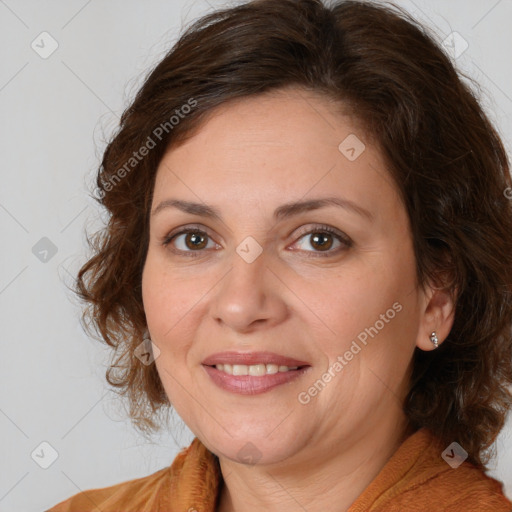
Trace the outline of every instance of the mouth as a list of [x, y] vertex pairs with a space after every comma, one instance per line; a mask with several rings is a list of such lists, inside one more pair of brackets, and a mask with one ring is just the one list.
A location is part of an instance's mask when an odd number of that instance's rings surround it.
[[264, 393], [298, 378], [308, 371], [312, 367], [307, 362], [269, 352], [254, 352], [250, 353], [232, 352], [224, 352], [211, 355], [201, 363], [212, 382], [222, 389], [233, 393], [251, 395]]
[[264, 363], [250, 365], [234, 364], [226, 364], [211, 365], [210, 367], [216, 369], [229, 375], [241, 376], [246, 375], [257, 377], [293, 371], [303, 368], [308, 365], [289, 367], [287, 365], [267, 364], [262, 364]]

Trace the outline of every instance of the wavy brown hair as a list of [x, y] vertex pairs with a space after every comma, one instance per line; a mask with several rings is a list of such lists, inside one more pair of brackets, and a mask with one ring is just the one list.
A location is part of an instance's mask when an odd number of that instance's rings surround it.
[[130, 106], [123, 113], [119, 128], [106, 147], [96, 180], [100, 203], [110, 215], [105, 227], [88, 238], [93, 254], [79, 271], [75, 290], [86, 305], [82, 316], [87, 329], [114, 349], [106, 380], [128, 399], [131, 420], [143, 435], [159, 429], [154, 415], [169, 403], [154, 364], [143, 365], [134, 353], [147, 332], [141, 292], [141, 278], [148, 245], [149, 215], [156, 170], [165, 151], [193, 135], [215, 107], [232, 100], [288, 87], [299, 87], [335, 100], [363, 124], [366, 133], [379, 144], [405, 206], [411, 223], [419, 286], [431, 283], [450, 292], [456, 302], [454, 325], [447, 339], [434, 351], [415, 350], [410, 388], [403, 407], [413, 427], [428, 427], [446, 446], [456, 439], [468, 452], [470, 462], [485, 470], [496, 438], [502, 428], [511, 405], [512, 361], [512, 210], [507, 190], [512, 191], [507, 156], [498, 134], [480, 107], [477, 95], [458, 72], [433, 35], [397, 6], [343, 0], [328, 6], [317, 0], [257, 0], [211, 13], [190, 25], [160, 63], [151, 71]]

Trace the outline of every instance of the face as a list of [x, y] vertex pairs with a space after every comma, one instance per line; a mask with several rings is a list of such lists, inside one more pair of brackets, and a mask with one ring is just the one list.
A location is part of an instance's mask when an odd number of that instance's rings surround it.
[[[155, 363], [170, 402], [196, 436], [215, 454], [234, 461], [252, 460], [261, 464], [323, 457], [335, 445], [347, 446], [403, 419], [399, 401], [407, 392], [408, 374], [423, 311], [424, 294], [417, 286], [411, 234], [407, 215], [378, 148], [370, 143], [357, 123], [325, 98], [295, 88], [222, 105], [190, 140], [165, 154], [157, 171], [150, 225], [150, 241], [143, 274], [143, 301], [151, 339], [161, 352]], [[336, 202], [284, 209], [284, 204], [334, 198]], [[178, 207], [172, 200], [199, 203], [199, 207]], [[217, 213], [208, 215], [205, 205]]]

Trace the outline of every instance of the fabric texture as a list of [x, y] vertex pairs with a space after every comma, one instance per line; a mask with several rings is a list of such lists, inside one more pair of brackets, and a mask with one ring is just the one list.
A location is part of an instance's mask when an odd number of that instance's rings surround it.
[[[389, 460], [376, 477], [350, 507], [346, 512], [486, 512], [512, 512], [512, 502], [505, 497], [502, 484], [466, 461], [454, 469], [440, 456], [444, 449], [428, 429], [422, 428], [407, 438]], [[196, 437], [192, 443], [178, 454], [171, 465], [148, 476], [128, 481], [109, 487], [81, 492], [56, 505], [46, 512], [215, 512], [222, 482], [222, 477], [218, 460]]]

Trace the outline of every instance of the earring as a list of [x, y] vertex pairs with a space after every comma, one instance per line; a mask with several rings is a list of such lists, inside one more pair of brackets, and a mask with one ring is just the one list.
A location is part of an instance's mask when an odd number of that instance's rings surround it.
[[435, 345], [433, 346], [437, 349], [439, 345], [438, 344], [438, 338], [435, 331], [433, 331], [430, 336], [430, 341]]

